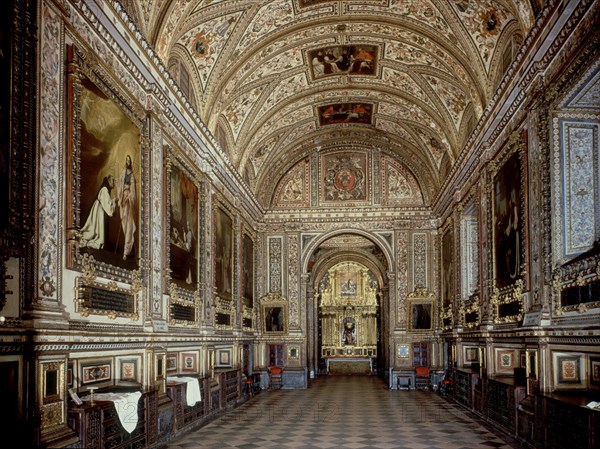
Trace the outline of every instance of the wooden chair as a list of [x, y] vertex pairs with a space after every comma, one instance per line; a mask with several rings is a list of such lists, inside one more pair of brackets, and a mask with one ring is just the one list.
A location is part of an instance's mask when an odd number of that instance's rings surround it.
[[282, 388], [283, 384], [283, 369], [280, 367], [272, 367], [269, 372], [269, 381], [270, 379], [269, 387], [272, 388]]
[[430, 371], [428, 367], [416, 367], [415, 372], [415, 388], [419, 390], [431, 390], [431, 382]]

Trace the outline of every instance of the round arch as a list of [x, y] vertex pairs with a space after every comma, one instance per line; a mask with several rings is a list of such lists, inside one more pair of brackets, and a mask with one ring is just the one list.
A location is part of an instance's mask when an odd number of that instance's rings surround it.
[[[307, 329], [307, 355], [308, 369], [312, 376], [319, 372], [318, 333], [319, 320], [318, 313], [318, 283], [328, 269], [341, 262], [350, 261], [362, 264], [370, 270], [376, 276], [379, 283], [379, 305], [381, 317], [379, 327], [381, 335], [386, 335], [391, 322], [391, 304], [394, 300], [389, 296], [395, 294], [395, 288], [390, 286], [389, 274], [395, 272], [395, 260], [392, 253], [392, 245], [383, 235], [356, 228], [343, 227], [314, 237], [305, 248], [301, 256], [301, 266], [303, 282], [303, 298], [305, 306]], [[344, 248], [334, 249], [331, 253], [316, 261], [314, 266], [310, 266], [312, 258], [324, 242], [341, 235], [360, 236], [371, 242], [381, 253], [384, 260], [380, 260], [373, 254], [357, 248]], [[382, 374], [389, 365], [387, 343], [383, 337], [380, 342], [383, 346], [377, 357], [377, 368]]]
[[376, 233], [367, 231], [357, 228], [350, 228], [344, 227], [325, 233], [314, 238], [305, 248], [301, 257], [301, 263], [302, 273], [308, 274], [308, 267], [310, 259], [316, 249], [324, 242], [336, 236], [349, 234], [350, 235], [359, 235], [369, 240], [377, 246], [382, 252], [386, 259], [388, 272], [392, 272], [395, 271], [395, 262], [390, 245], [384, 238], [384, 237]]

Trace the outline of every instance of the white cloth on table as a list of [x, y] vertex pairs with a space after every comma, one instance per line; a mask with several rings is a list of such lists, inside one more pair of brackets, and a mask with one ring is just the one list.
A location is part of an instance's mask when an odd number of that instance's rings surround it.
[[186, 406], [194, 406], [197, 402], [201, 401], [201, 393], [198, 379], [193, 377], [187, 377], [183, 376], [181, 377], [167, 377], [167, 381], [173, 381], [182, 383], [186, 383]]
[[[141, 397], [141, 392], [137, 391], [136, 392], [106, 393], [94, 394], [94, 401], [110, 401], [114, 403], [114, 406], [123, 428], [129, 433], [133, 432], [138, 423], [138, 402]], [[82, 400], [90, 400], [91, 396], [84, 396]]]

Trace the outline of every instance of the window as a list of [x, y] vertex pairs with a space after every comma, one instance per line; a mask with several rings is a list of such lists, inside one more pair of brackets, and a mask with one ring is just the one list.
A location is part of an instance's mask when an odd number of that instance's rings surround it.
[[196, 108], [196, 103], [194, 91], [190, 75], [186, 68], [182, 62], [176, 58], [171, 58], [168, 65], [169, 69], [169, 72], [176, 82], [184, 95], [190, 103], [195, 110]]
[[478, 228], [477, 209], [473, 203], [466, 208], [461, 221], [461, 246], [462, 272], [461, 295], [463, 299], [467, 299], [477, 292], [479, 280]]

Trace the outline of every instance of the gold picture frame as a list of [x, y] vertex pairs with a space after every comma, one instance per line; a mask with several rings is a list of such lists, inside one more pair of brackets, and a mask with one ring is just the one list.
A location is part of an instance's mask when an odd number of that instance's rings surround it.
[[262, 328], [264, 334], [278, 334], [280, 335], [287, 334], [288, 328], [288, 301], [280, 295], [274, 293], [270, 293], [261, 299], [261, 306]]
[[148, 231], [144, 211], [147, 207], [148, 197], [142, 194], [141, 184], [146, 174], [144, 168], [148, 152], [146, 143], [149, 133], [143, 108], [122, 92], [118, 82], [111, 80], [101, 67], [89, 63], [85, 51], [71, 45], [68, 50], [68, 125], [67, 138], [69, 173], [67, 181], [68, 220], [67, 227], [70, 231], [67, 263], [69, 267], [82, 269], [82, 257], [87, 254], [93, 261], [96, 270], [124, 282], [130, 279], [132, 271], [138, 270], [147, 249], [144, 244]]

